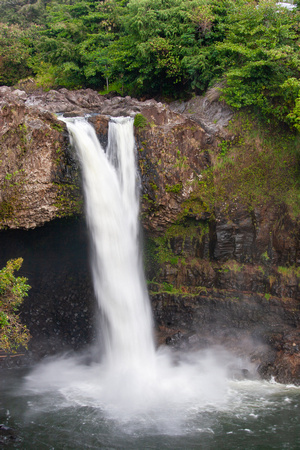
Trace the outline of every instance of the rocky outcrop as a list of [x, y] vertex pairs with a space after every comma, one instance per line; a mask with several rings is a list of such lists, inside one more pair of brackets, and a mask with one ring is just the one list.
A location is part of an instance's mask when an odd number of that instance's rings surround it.
[[185, 102], [181, 101], [177, 101], [170, 104], [171, 110], [178, 113], [183, 114], [200, 124], [203, 129], [211, 136], [218, 136], [226, 139], [229, 135], [227, 128], [229, 122], [232, 118], [233, 114], [232, 110], [223, 102], [219, 102], [218, 100], [222, 92], [216, 87], [209, 90], [205, 96], [201, 97], [197, 96]]
[[[1, 140], [0, 159], [0, 182], [1, 186], [0, 211], [0, 228], [33, 228], [55, 218], [80, 213], [82, 204], [78, 166], [76, 162], [76, 157], [69, 147], [64, 123], [58, 120], [57, 114], [64, 114], [68, 116], [91, 114], [90, 120], [94, 123], [103, 145], [107, 144], [107, 131], [108, 117], [124, 115], [133, 117], [137, 114], [142, 114], [151, 126], [158, 128], [152, 131], [151, 147], [155, 142], [158, 149], [166, 140], [166, 129], [170, 130], [169, 150], [175, 145], [172, 158], [167, 161], [170, 181], [173, 177], [174, 165], [178, 165], [177, 171], [190, 182], [191, 174], [185, 175], [183, 161], [187, 159], [187, 155], [199, 151], [201, 144], [210, 139], [200, 126], [183, 116], [171, 111], [167, 106], [152, 100], [141, 102], [129, 97], [107, 99], [91, 90], [71, 91], [64, 89], [58, 91], [38, 92], [28, 95], [23, 91], [0, 86], [0, 136]], [[206, 164], [207, 155], [195, 156], [194, 167], [198, 164], [199, 157]], [[172, 208], [170, 208], [170, 224], [173, 217]], [[164, 192], [160, 192], [162, 200]], [[155, 165], [154, 161], [148, 164]]]
[[0, 88], [0, 188], [0, 228], [33, 228], [51, 220], [81, 211], [81, 195], [79, 186], [78, 167], [73, 155], [68, 149], [68, 138], [64, 130], [63, 124], [52, 114], [32, 108], [28, 108], [25, 104], [25, 97], [17, 91], [12, 91], [8, 88]]
[[[135, 129], [142, 190], [141, 217], [144, 230], [146, 270], [160, 344], [166, 342], [176, 348], [193, 348], [222, 344], [241, 355], [246, 353], [263, 377], [300, 384], [299, 338], [300, 334], [300, 249], [299, 214], [280, 197], [280, 178], [272, 180], [272, 172], [265, 175], [262, 168], [253, 164], [264, 155], [260, 142], [249, 143], [239, 131], [231, 127], [232, 111], [219, 101], [216, 89], [203, 98], [194, 98], [187, 102], [176, 102], [169, 106], [152, 100], [143, 102], [127, 97], [106, 98], [89, 89], [72, 92], [65, 90], [29, 93], [3, 86], [0, 90], [0, 132], [1, 138], [0, 193], [0, 226], [8, 228], [33, 228], [56, 218], [81, 214], [82, 202], [79, 170], [75, 155], [69, 145], [64, 125], [55, 114], [62, 113], [69, 116], [89, 114], [102, 144], [106, 146], [109, 117], [124, 115], [135, 117]], [[24, 320], [33, 326], [36, 342], [51, 340], [54, 352], [59, 346], [58, 341], [78, 348], [80, 344], [76, 337], [81, 326], [85, 331], [83, 340], [86, 344], [91, 334], [89, 327], [90, 308], [83, 315], [77, 302], [80, 295], [87, 303], [87, 295], [93, 298], [90, 281], [67, 282], [69, 295], [63, 290], [67, 308], [77, 316], [65, 315], [61, 294], [53, 295], [55, 307], [47, 306], [50, 318], [40, 306], [42, 298], [39, 288], [35, 290], [36, 301], [28, 299], [24, 305]], [[261, 177], [271, 176], [266, 187], [250, 181], [256, 177], [256, 169]], [[71, 279], [73, 275], [63, 269], [61, 277], [58, 273], [52, 279]], [[226, 158], [227, 153], [236, 147], [237, 151], [229, 162]], [[239, 188], [240, 179], [245, 180], [245, 190]], [[70, 320], [76, 327], [62, 326]]]

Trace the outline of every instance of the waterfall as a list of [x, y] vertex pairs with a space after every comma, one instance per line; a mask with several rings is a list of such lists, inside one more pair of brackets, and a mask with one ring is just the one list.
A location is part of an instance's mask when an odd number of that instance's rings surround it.
[[85, 355], [64, 355], [41, 363], [27, 378], [27, 389], [40, 393], [59, 392], [58, 405], [63, 397], [68, 405], [81, 405], [85, 411], [92, 407], [92, 417], [96, 408], [103, 413], [108, 422], [112, 419], [121, 426], [125, 423], [126, 433], [138, 429], [157, 429], [160, 434], [176, 434], [184, 432], [186, 421], [194, 421], [194, 413], [206, 406], [222, 409], [228, 398], [227, 381], [227, 370], [233, 359], [227, 353], [206, 351], [183, 354], [174, 353], [164, 346], [155, 351], [152, 330], [152, 317], [143, 274], [138, 243], [139, 187], [133, 132], [133, 120], [129, 118], [113, 118], [109, 124], [109, 137], [106, 153], [99, 143], [93, 127], [83, 118], [65, 119], [72, 143], [76, 147], [82, 167], [86, 213], [93, 251], [92, 269], [95, 293], [102, 313], [101, 327], [104, 338], [104, 354], [100, 363], [96, 361], [86, 364]]
[[135, 155], [136, 151], [133, 130], [133, 118], [112, 118], [109, 124], [107, 152], [103, 150], [91, 125], [83, 117], [74, 119], [64, 119], [67, 125], [72, 143], [76, 148], [81, 162], [83, 179], [87, 221], [91, 236], [93, 255], [92, 272], [95, 292], [103, 318], [101, 325], [105, 351], [104, 360], [106, 365], [122, 371], [144, 369], [154, 362], [154, 348], [151, 312], [142, 269], [138, 240], [139, 230], [138, 216], [139, 212], [139, 186]]

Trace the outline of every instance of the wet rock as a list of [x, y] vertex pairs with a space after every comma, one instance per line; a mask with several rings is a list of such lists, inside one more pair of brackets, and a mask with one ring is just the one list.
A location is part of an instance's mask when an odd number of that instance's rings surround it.
[[226, 216], [221, 210], [216, 211], [215, 230], [215, 237], [214, 250], [213, 254], [214, 258], [221, 261], [231, 259], [235, 259], [240, 262], [253, 262], [253, 254], [255, 250], [256, 230], [252, 218], [246, 208], [241, 205], [235, 205], [235, 208], [232, 208], [230, 212], [230, 222]]
[[230, 377], [236, 380], [250, 380], [255, 378], [255, 375], [252, 373], [247, 369], [242, 369], [234, 367], [232, 369], [231, 367], [230, 374], [229, 372]]
[[12, 442], [16, 441], [17, 437], [16, 436], [15, 430], [13, 428], [3, 425], [5, 424], [0, 424], [0, 444], [7, 445], [8, 445]]
[[104, 149], [107, 147], [108, 141], [108, 130], [109, 118], [108, 116], [98, 115], [94, 115], [89, 118], [89, 122], [93, 124], [94, 127], [99, 140], [101, 144]]
[[68, 149], [68, 138], [64, 131], [64, 124], [55, 117], [47, 112], [43, 113], [26, 107], [20, 102], [20, 98], [16, 101], [12, 91], [9, 96], [1, 97], [0, 126], [0, 137], [1, 141], [0, 152], [0, 185], [1, 189], [0, 198], [0, 227], [19, 228], [33, 228], [51, 220], [80, 210], [81, 198], [78, 168], [76, 161]]
[[167, 337], [165, 341], [166, 345], [178, 350], [187, 350], [207, 348], [208, 343], [205, 339], [201, 339], [197, 334], [193, 332], [185, 333], [179, 331]]
[[226, 128], [233, 115], [232, 110], [223, 102], [219, 102], [220, 91], [216, 88], [208, 91], [206, 95], [202, 97], [195, 97], [186, 102], [177, 101], [170, 104], [170, 108], [174, 111], [192, 118], [201, 125], [207, 133], [211, 136], [217, 135], [224, 138], [228, 138], [229, 134]]
[[186, 295], [157, 294], [152, 296], [152, 302], [157, 323], [163, 330], [166, 325], [175, 332], [168, 334], [167, 344], [176, 349], [200, 349], [221, 346], [240, 357], [245, 358], [256, 368], [259, 375], [267, 379], [274, 378], [277, 382], [299, 384], [300, 352], [299, 305], [297, 301], [289, 301], [289, 305], [285, 304], [277, 299], [264, 300], [261, 296], [252, 294], [239, 293], [239, 299], [229, 293], [212, 290], [207, 292], [205, 296], [194, 296], [190, 298]]
[[296, 385], [300, 385], [300, 328], [296, 329], [292, 329], [279, 333], [270, 335], [270, 344], [273, 349], [272, 358], [270, 361], [263, 359], [258, 369], [258, 371], [263, 377], [268, 379], [273, 378], [278, 382], [283, 383], [291, 383]]
[[178, 332], [172, 335], [173, 336], [168, 336], [166, 339], [166, 345], [170, 346], [174, 348], [182, 348], [182, 345], [184, 340], [181, 332], [179, 330]]

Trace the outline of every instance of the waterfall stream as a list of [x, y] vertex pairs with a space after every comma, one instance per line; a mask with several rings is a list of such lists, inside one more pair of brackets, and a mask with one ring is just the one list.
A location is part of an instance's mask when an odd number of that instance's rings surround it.
[[[136, 164], [133, 122], [132, 118], [112, 118], [109, 124], [107, 151], [101, 147], [93, 127], [83, 118], [64, 119], [67, 125], [72, 145], [77, 149], [82, 169], [86, 214], [90, 234], [93, 253], [92, 268], [95, 293], [102, 313], [101, 330], [104, 341], [104, 353], [100, 367], [96, 366], [93, 376], [93, 401], [100, 401], [103, 409], [113, 410], [116, 417], [135, 416], [139, 412], [151, 411], [156, 415], [163, 414], [164, 419], [174, 407], [177, 409], [176, 424], [182, 415], [181, 409], [183, 404], [193, 405], [194, 401], [223, 403], [226, 397], [226, 374], [228, 361], [220, 366], [216, 359], [209, 354], [182, 356], [176, 355], [175, 360], [168, 348], [162, 348], [155, 352], [151, 311], [142, 268], [139, 246], [139, 182]], [[58, 361], [52, 366], [47, 366], [47, 378], [52, 367], [58, 364], [63, 375], [62, 383], [64, 395], [74, 395], [75, 372], [79, 375], [79, 380], [83, 380], [86, 367], [73, 367], [74, 361]], [[75, 390], [86, 390], [86, 386], [80, 381]], [[68, 373], [71, 369], [73, 377], [73, 385], [69, 383]]]
[[84, 118], [76, 119], [65, 119], [73, 144], [76, 148], [80, 159], [82, 168], [87, 220], [92, 240], [93, 260], [92, 268], [95, 293], [103, 316], [101, 327], [105, 345], [105, 358], [107, 364], [119, 370], [137, 370], [154, 365], [154, 344], [153, 340], [151, 312], [142, 269], [138, 238], [139, 238], [139, 187], [135, 156], [135, 146], [133, 130], [133, 118], [114, 118], [109, 122], [108, 143], [106, 154], [100, 144], [93, 128]]

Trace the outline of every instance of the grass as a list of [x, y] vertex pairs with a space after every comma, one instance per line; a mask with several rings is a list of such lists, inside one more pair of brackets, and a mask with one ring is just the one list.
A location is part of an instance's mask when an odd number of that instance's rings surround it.
[[261, 127], [259, 121], [240, 112], [229, 127], [236, 138], [232, 141], [221, 141], [219, 145], [219, 152], [214, 166], [202, 172], [197, 188], [185, 206], [193, 209], [197, 212], [206, 211], [213, 215], [213, 211], [216, 206], [226, 210], [226, 206], [235, 202], [245, 205], [249, 210], [262, 205], [271, 204], [276, 207], [284, 203], [288, 206], [290, 215], [294, 218], [300, 217], [300, 173], [299, 164], [300, 154], [298, 146], [300, 138], [284, 130], [267, 130]]
[[241, 264], [234, 260], [229, 260], [223, 264], [223, 271], [232, 271], [235, 273], [241, 272], [243, 270], [244, 266], [245, 265]]
[[170, 192], [175, 193], [177, 194], [181, 192], [183, 187], [182, 184], [183, 183], [176, 183], [178, 184], [170, 185], [166, 184], [165, 188], [166, 190], [166, 192]]
[[139, 113], [135, 115], [134, 120], [134, 127], [137, 128], [143, 129], [144, 128], [148, 125], [148, 122], [146, 118], [141, 114]]
[[285, 267], [279, 266], [277, 269], [278, 273], [286, 280], [290, 280], [296, 277], [296, 278], [300, 278], [300, 267], [290, 266], [292, 267]]

